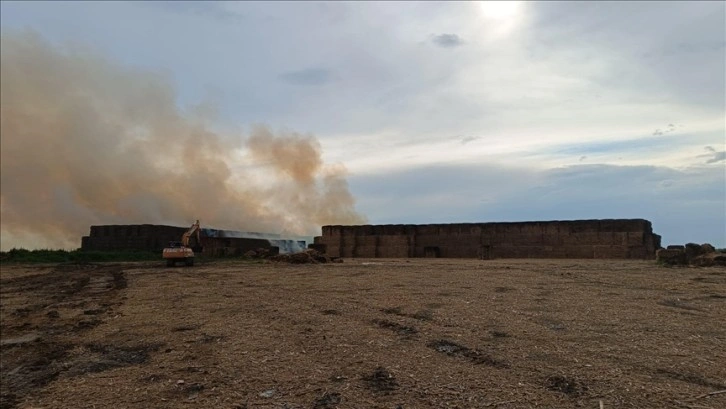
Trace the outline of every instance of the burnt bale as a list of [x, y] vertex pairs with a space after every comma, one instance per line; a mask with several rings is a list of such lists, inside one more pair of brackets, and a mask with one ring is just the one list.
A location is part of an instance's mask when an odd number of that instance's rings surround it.
[[276, 247], [272, 248], [258, 248], [254, 250], [250, 250], [244, 253], [242, 257], [249, 259], [265, 259], [276, 254], [279, 248]]
[[326, 253], [327, 251], [327, 246], [326, 244], [316, 243], [312, 243], [308, 245], [308, 247], [309, 249], [314, 250], [320, 253]]
[[327, 255], [312, 249], [308, 249], [299, 253], [289, 254], [282, 254], [270, 257], [270, 260], [278, 262], [284, 262], [292, 264], [307, 264], [328, 263], [332, 262], [331, 258]]
[[685, 246], [685, 254], [686, 258], [689, 262], [695, 258], [703, 254], [704, 254], [703, 250], [701, 245], [694, 243], [687, 243]]
[[700, 245], [695, 243], [689, 243], [684, 246], [671, 245], [666, 249], [660, 249], [656, 251], [656, 261], [664, 265], [673, 266], [692, 266], [699, 267], [726, 266], [726, 253], [718, 252], [711, 244], [705, 243]]
[[726, 266], [726, 253], [712, 252], [707, 254], [703, 254], [694, 258], [690, 260], [690, 264], [694, 266], [701, 267]]
[[670, 266], [679, 265], [686, 265], [687, 263], [686, 254], [684, 249], [670, 249], [675, 246], [669, 246], [668, 249], [660, 249], [656, 251], [656, 261], [659, 263]]
[[270, 249], [268, 248], [258, 248], [254, 251], [257, 253], [258, 257], [266, 257], [270, 255]]
[[320, 263], [327, 263], [331, 262], [331, 258], [326, 254], [314, 249], [308, 249], [304, 251], [311, 257], [311, 258]]
[[310, 254], [306, 252], [302, 252], [298, 253], [295, 253], [288, 256], [288, 262], [292, 263], [293, 264], [300, 264], [315, 263], [316, 261], [312, 258]]

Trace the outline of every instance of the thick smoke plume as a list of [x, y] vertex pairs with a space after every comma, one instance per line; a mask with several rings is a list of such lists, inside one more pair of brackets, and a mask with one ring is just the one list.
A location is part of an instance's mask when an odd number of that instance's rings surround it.
[[308, 235], [319, 234], [319, 225], [361, 223], [366, 220], [354, 210], [354, 200], [348, 189], [344, 169], [341, 165], [326, 166], [321, 159], [321, 148], [314, 136], [285, 132], [274, 132], [263, 126], [254, 127], [248, 135], [228, 135], [213, 131], [202, 109], [187, 114], [178, 108], [174, 88], [163, 76], [119, 66], [95, 54], [80, 50], [58, 50], [32, 33], [3, 33], [1, 40], [1, 119], [0, 206], [3, 250], [14, 246], [75, 248], [92, 224], [122, 224], [145, 223], [188, 225], [199, 218], [203, 226], [235, 230]]

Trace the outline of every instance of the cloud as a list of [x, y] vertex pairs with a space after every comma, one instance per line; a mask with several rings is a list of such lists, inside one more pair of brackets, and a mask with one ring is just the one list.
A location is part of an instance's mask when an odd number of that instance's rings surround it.
[[718, 151], [711, 146], [705, 146], [704, 149], [709, 153], [697, 156], [700, 158], [707, 158], [704, 164], [711, 164], [720, 162], [726, 160], [726, 151]]
[[324, 85], [332, 80], [332, 75], [329, 70], [322, 68], [309, 68], [295, 71], [291, 71], [280, 74], [279, 78], [284, 82], [295, 85]]
[[238, 22], [244, 19], [242, 15], [227, 8], [225, 2], [221, 1], [154, 1], [152, 2], [141, 2], [141, 6], [156, 8], [174, 13], [194, 15], [209, 17], [215, 20], [225, 22]]
[[665, 131], [664, 131], [659, 128], [654, 131], [652, 135], [655, 136], [661, 136], [668, 133], [675, 132], [676, 130], [676, 126], [671, 123], [670, 122], [667, 126]]
[[[695, 3], [677, 2], [662, 3], [664, 7], [653, 7], [655, 3], [637, 2], [621, 3], [622, 7], [612, 7], [615, 3], [608, 4], [593, 2], [534, 2], [530, 25], [532, 40], [546, 46], [541, 49], [552, 57], [563, 51], [578, 60], [588, 54], [588, 48], [595, 53], [585, 59], [597, 65], [610, 65], [609, 69], [597, 74], [598, 82], [613, 91], [635, 90], [639, 99], [651, 97], [660, 103], [667, 101], [690, 105], [697, 105], [714, 113], [724, 111], [724, 54], [723, 45], [726, 8], [723, 2], [699, 2], [695, 8]], [[582, 75], [589, 75], [593, 71], [585, 70]]]
[[[606, 3], [597, 6], [527, 2], [522, 3], [523, 21], [506, 39], [493, 42], [482, 22], [478, 3], [401, 2], [384, 7], [374, 2], [311, 3], [307, 2], [236, 2], [212, 3], [211, 7], [244, 15], [245, 24], [220, 24], [200, 12], [176, 11], [172, 8], [204, 8], [206, 3], [170, 4], [160, 7], [145, 7], [143, 2], [73, 3], [3, 2], [2, 27], [37, 26], [51, 38], [89, 42], [132, 65], [168, 69], [180, 86], [180, 99], [197, 102], [209, 86], [222, 90], [220, 113], [227, 122], [254, 122], [263, 118], [268, 122], [317, 132], [322, 141], [353, 133], [367, 134], [394, 131], [411, 135], [474, 134], [488, 140], [494, 128], [505, 132], [536, 127], [536, 139], [564, 138], [566, 128], [599, 127], [615, 134], [628, 127], [662, 128], [664, 113], [681, 112], [692, 125], [703, 110], [689, 108], [685, 98], [673, 98], [669, 91], [692, 78], [653, 78], [652, 69], [661, 74], [662, 67], [638, 58], [638, 52], [664, 46], [663, 35], [693, 40], [712, 35], [713, 27], [724, 27], [712, 21], [713, 6], [668, 2], [658, 7], [639, 5], [634, 14]], [[682, 75], [703, 66], [702, 78], [715, 78], [712, 87], [692, 95], [712, 95], [720, 88], [714, 61], [722, 65], [723, 56], [700, 53], [683, 60], [657, 61]], [[429, 49], [443, 33], [465, 41], [466, 46], [456, 47], [457, 61], [445, 59]], [[700, 34], [691, 34], [690, 22], [708, 14], [704, 25], [711, 28]], [[315, 93], [305, 92], [332, 81], [337, 85], [335, 92]], [[647, 27], [654, 12], [668, 29]], [[582, 131], [573, 139], [582, 141], [592, 137]], [[683, 24], [670, 24], [686, 15]], [[627, 39], [615, 31], [628, 31]], [[339, 120], [329, 121], [332, 111]], [[164, 30], [159, 30], [159, 21], [164, 21]], [[354, 34], [367, 31], [365, 38]], [[306, 73], [304, 68], [321, 70]]]
[[680, 137], [672, 135], [666, 138], [652, 138], [644, 137], [610, 141], [601, 141], [582, 143], [577, 143], [561, 145], [552, 147], [551, 152], [556, 153], [573, 155], [582, 154], [628, 152], [649, 151], [657, 147], [668, 147], [679, 141]]
[[443, 33], [445, 34], [434, 35], [431, 40], [435, 44], [443, 48], [454, 48], [463, 45], [464, 41], [456, 34], [449, 34]]
[[663, 55], [680, 54], [678, 53], [687, 54], [694, 54], [715, 51], [723, 51], [726, 47], [726, 41], [699, 41], [690, 43], [680, 42], [675, 44], [663, 50]]
[[707, 164], [715, 163], [726, 160], [726, 151], [722, 151], [720, 152], [715, 152], [712, 158], [706, 161]]
[[467, 144], [474, 141], [479, 140], [482, 138], [478, 136], [467, 136], [465, 137], [460, 137], [460, 140], [463, 145]]
[[726, 151], [721, 151], [719, 152], [714, 152], [711, 158], [706, 161], [707, 164], [717, 163], [718, 162], [726, 160]]

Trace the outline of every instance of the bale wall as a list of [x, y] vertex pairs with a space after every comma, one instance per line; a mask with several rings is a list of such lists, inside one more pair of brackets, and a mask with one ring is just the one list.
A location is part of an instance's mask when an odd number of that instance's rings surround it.
[[[172, 241], [178, 242], [189, 228], [161, 225], [142, 224], [144, 225], [111, 225], [91, 226], [89, 236], [82, 237], [81, 244], [81, 249], [87, 251], [111, 251], [130, 250], [160, 252]], [[262, 248], [271, 249], [275, 247], [266, 239], [226, 237], [206, 237], [202, 233], [201, 240], [204, 255], [215, 257], [229, 255], [241, 255], [248, 251]]]
[[325, 247], [329, 255], [336, 257], [396, 258], [437, 256], [451, 258], [623, 258], [654, 259], [656, 249], [660, 248], [660, 236], [653, 233], [651, 223], [643, 219], [607, 219], [601, 220], [549, 221], [538, 222], [401, 225], [323, 226], [321, 236], [315, 238], [315, 243]]
[[82, 237], [81, 249], [89, 251], [106, 251], [127, 250], [150, 251], [160, 251], [171, 241], [179, 241], [181, 237], [187, 230], [187, 228], [161, 225], [155, 225], [146, 224], [142, 225], [113, 225], [91, 226], [89, 236]]

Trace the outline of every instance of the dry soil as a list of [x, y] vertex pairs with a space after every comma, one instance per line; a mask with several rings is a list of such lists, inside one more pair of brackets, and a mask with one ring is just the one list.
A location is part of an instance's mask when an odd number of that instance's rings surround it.
[[275, 263], [219, 262], [172, 268], [160, 263], [1, 266], [1, 374], [0, 407], [5, 408], [367, 408], [726, 408], [726, 383], [726, 268], [666, 268], [649, 261], [559, 260], [376, 260], [348, 259], [342, 264], [294, 265]]

